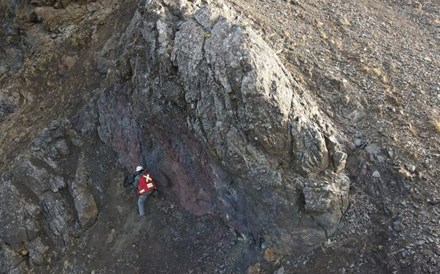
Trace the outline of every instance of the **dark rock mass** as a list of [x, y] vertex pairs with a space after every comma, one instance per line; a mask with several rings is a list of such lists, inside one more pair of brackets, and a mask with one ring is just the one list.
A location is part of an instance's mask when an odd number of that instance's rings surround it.
[[[367, 54], [379, 52], [371, 45], [382, 38], [366, 32], [355, 36], [349, 28], [363, 29], [357, 4], [304, 1], [178, 0], [15, 1], [0, 0], [0, 221], [0, 273], [370, 273], [434, 273], [440, 268], [438, 206], [438, 186], [434, 184], [438, 174], [439, 137], [438, 105], [425, 102], [440, 100], [438, 85], [429, 74], [423, 83], [431, 83], [432, 94], [425, 90], [419, 105], [434, 116], [430, 121], [430, 130], [408, 121], [409, 134], [432, 140], [430, 148], [394, 129], [390, 118], [382, 113], [405, 113], [397, 93], [390, 70], [396, 72], [399, 59], [393, 55], [379, 67]], [[157, 184], [159, 194], [146, 198], [146, 217], [138, 217], [136, 189], [123, 186], [124, 177], [139, 165], [145, 167]], [[373, 1], [378, 5], [393, 5], [398, 11], [387, 16], [403, 16], [421, 24], [438, 24], [438, 4], [416, 2], [410, 7], [420, 14], [400, 15], [408, 7], [398, 1]], [[423, 61], [439, 72], [438, 44], [426, 51]], [[372, 16], [378, 16], [369, 4], [365, 0], [364, 7]], [[347, 47], [338, 35], [353, 37]], [[400, 138], [408, 138], [407, 149], [399, 144]], [[433, 37], [430, 27], [422, 37]], [[370, 90], [381, 90], [381, 100]], [[371, 41], [360, 40], [366, 35], [371, 35]], [[428, 22], [418, 17], [424, 11]], [[415, 110], [407, 110], [414, 115], [423, 115]], [[407, 68], [394, 78], [405, 76]], [[360, 56], [354, 51], [364, 47]]]

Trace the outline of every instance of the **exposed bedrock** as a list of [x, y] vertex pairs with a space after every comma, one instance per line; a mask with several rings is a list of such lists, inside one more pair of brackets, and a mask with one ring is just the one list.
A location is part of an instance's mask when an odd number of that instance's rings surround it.
[[[125, 32], [117, 33], [95, 54], [96, 68], [105, 79], [73, 117], [63, 117], [49, 125], [34, 138], [27, 151], [16, 156], [7, 171], [0, 178], [0, 209], [1, 229], [0, 267], [7, 270], [47, 264], [59, 255], [56, 251], [69, 244], [72, 238], [93, 227], [104, 207], [117, 200], [118, 190], [114, 184], [121, 166], [131, 172], [138, 164], [147, 167], [158, 182], [159, 190], [178, 199], [182, 207], [196, 216], [209, 215], [216, 216], [255, 246], [275, 248], [283, 252], [300, 253], [324, 241], [336, 228], [348, 204], [349, 179], [344, 173], [347, 156], [339, 142], [343, 138], [319, 109], [306, 89], [296, 82], [271, 48], [245, 21], [237, 21], [234, 9], [221, 1], [139, 1], [138, 8]], [[3, 113], [13, 113], [12, 105], [6, 97], [0, 99]], [[127, 202], [126, 208], [112, 206], [113, 213], [123, 215], [129, 206]]]
[[[178, 196], [182, 205], [195, 214], [214, 214], [222, 217], [225, 222], [244, 236], [261, 245], [275, 245], [284, 250], [296, 252], [323, 241], [334, 230], [347, 206], [349, 179], [344, 174], [346, 155], [337, 141], [340, 137], [332, 125], [322, 114], [305, 89], [293, 79], [271, 48], [249, 27], [234, 22], [234, 11], [225, 4], [218, 2], [200, 6], [184, 1], [179, 4], [167, 0], [161, 4], [157, 1], [139, 8], [116, 47], [108, 45], [99, 54], [98, 65], [113, 85], [101, 93], [98, 101], [99, 137], [119, 154], [120, 163], [130, 169], [142, 162], [156, 173], [163, 188]], [[114, 66], [109, 65], [115, 58]]]

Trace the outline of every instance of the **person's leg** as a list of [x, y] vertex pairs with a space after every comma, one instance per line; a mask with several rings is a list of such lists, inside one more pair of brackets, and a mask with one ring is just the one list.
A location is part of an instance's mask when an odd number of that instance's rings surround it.
[[139, 196], [138, 201], [139, 215], [143, 216], [145, 215], [144, 208], [145, 201], [147, 197], [147, 195], [145, 194]]

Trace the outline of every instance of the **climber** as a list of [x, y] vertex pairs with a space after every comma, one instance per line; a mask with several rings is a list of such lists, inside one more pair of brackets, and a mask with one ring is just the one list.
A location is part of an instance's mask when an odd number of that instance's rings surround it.
[[137, 165], [135, 173], [136, 175], [134, 181], [134, 186], [137, 190], [138, 198], [138, 203], [139, 215], [141, 216], [145, 216], [144, 207], [145, 201], [152, 193], [156, 191], [156, 186], [151, 176], [143, 167]]

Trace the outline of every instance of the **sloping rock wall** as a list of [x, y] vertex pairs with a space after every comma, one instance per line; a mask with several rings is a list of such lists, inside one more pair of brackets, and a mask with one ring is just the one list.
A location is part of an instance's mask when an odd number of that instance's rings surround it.
[[179, 197], [182, 205], [195, 214], [218, 214], [229, 225], [258, 244], [277, 245], [282, 249], [293, 251], [318, 243], [333, 231], [347, 205], [349, 178], [343, 175], [345, 154], [339, 144], [331, 123], [325, 119], [305, 89], [292, 78], [269, 46], [250, 27], [236, 24], [232, 7], [220, 2], [203, 5], [184, 1], [178, 4], [172, 1], [155, 2], [139, 8], [116, 48], [105, 48], [99, 57], [104, 68], [114, 57], [116, 66], [103, 69], [115, 85], [114, 90], [105, 90], [107, 112], [100, 114], [100, 123], [116, 129], [122, 123], [128, 138], [117, 137], [118, 129], [104, 133], [101, 126], [101, 136], [110, 136], [103, 139], [125, 160], [120, 163], [132, 169], [139, 161], [130, 155], [140, 151], [145, 164], [164, 176], [166, 187]]
[[17, 269], [28, 260], [31, 266], [49, 263], [56, 253], [99, 221], [100, 210], [116, 195], [114, 183], [118, 181], [107, 171], [114, 169], [132, 171], [136, 165], [146, 166], [157, 180], [160, 191], [170, 197], [175, 197], [182, 207], [195, 216], [209, 215], [219, 218], [244, 240], [259, 248], [270, 247], [287, 253], [300, 253], [324, 241], [335, 229], [348, 204], [349, 179], [344, 173], [346, 155], [338, 140], [344, 136], [338, 136], [331, 122], [324, 117], [306, 89], [293, 79], [275, 53], [245, 21], [238, 21], [233, 7], [222, 1], [140, 1], [128, 27], [123, 33], [116, 33], [95, 55], [96, 69], [105, 78], [100, 88], [93, 90], [75, 115], [56, 120], [36, 136], [26, 151], [16, 157], [9, 170], [0, 179], [1, 259], [3, 269]]

